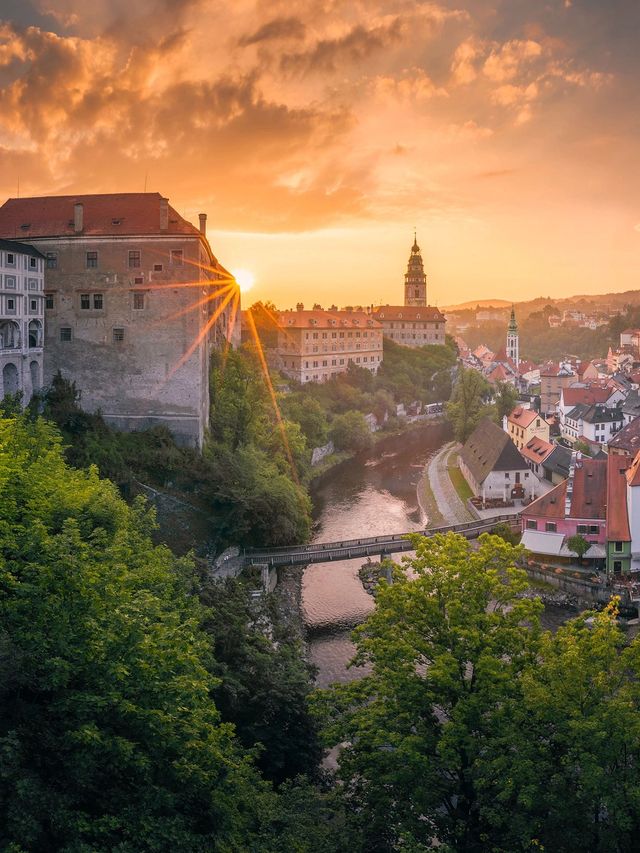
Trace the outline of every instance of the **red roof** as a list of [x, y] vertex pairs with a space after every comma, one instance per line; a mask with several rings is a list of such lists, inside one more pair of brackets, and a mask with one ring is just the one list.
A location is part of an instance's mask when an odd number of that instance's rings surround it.
[[554, 450], [554, 445], [538, 437], [533, 437], [520, 452], [527, 459], [537, 464], [543, 462], [550, 454]]
[[383, 320], [405, 320], [412, 321], [421, 320], [442, 322], [446, 322], [444, 315], [440, 312], [438, 308], [430, 306], [396, 306], [387, 305], [383, 306], [378, 306], [373, 308], [373, 314], [376, 319]]
[[25, 240], [43, 237], [74, 236], [74, 205], [80, 202], [83, 206], [83, 228], [81, 234], [85, 236], [144, 235], [178, 234], [183, 235], [200, 235], [199, 229], [179, 215], [175, 209], [168, 205], [168, 228], [160, 230], [160, 204], [162, 197], [159, 193], [121, 193], [111, 194], [53, 196], [26, 198], [9, 198], [0, 209], [0, 236]]
[[[571, 503], [568, 517], [580, 519], [606, 519], [607, 459], [589, 459], [583, 457], [580, 465], [575, 465]], [[567, 479], [553, 489], [530, 504], [522, 513], [526, 516], [561, 519], [565, 518], [565, 501], [569, 480]]]
[[520, 406], [514, 409], [508, 417], [508, 421], [521, 427], [526, 428], [535, 420], [539, 417], [541, 420], [541, 415], [533, 409], [525, 409]]
[[382, 329], [381, 324], [370, 315], [362, 311], [336, 311], [314, 310], [292, 310], [279, 313], [278, 320], [280, 328], [285, 331], [287, 327], [292, 328], [342, 329], [349, 328], [365, 329], [369, 328]]
[[631, 541], [627, 507], [627, 481], [626, 476], [627, 470], [632, 463], [630, 458], [617, 455], [609, 455], [607, 462], [607, 539], [617, 541]]
[[561, 394], [564, 405], [572, 408], [579, 404], [592, 405], [606, 402], [612, 393], [612, 389], [600, 386], [591, 385], [587, 387], [567, 387], [562, 389]]
[[633, 461], [626, 474], [627, 483], [632, 487], [640, 486], [640, 452], [638, 452]]

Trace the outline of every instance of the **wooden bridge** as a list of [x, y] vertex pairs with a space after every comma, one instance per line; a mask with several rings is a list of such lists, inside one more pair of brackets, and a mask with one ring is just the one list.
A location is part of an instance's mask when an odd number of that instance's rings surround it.
[[426, 529], [398, 534], [391, 534], [334, 542], [263, 549], [246, 549], [236, 556], [230, 558], [240, 570], [249, 566], [267, 566], [271, 568], [305, 565], [313, 563], [338, 562], [350, 559], [375, 556], [384, 557], [393, 554], [414, 550], [414, 545], [408, 537], [416, 534], [429, 537], [439, 533], [453, 532], [464, 536], [468, 539], [475, 539], [482, 533], [491, 531], [497, 524], [502, 522], [519, 529], [520, 521], [519, 513], [509, 515], [499, 515], [466, 523]]

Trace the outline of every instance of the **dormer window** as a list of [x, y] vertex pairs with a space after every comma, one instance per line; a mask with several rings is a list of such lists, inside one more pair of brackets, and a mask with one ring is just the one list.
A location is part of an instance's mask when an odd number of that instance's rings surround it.
[[122, 219], [120, 218], [114, 218], [111, 220], [111, 224], [115, 226], [117, 226], [122, 224]]

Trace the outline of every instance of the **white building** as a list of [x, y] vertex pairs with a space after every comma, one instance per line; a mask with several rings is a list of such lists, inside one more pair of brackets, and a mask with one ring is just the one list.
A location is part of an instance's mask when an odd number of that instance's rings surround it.
[[0, 365], [2, 381], [2, 396], [22, 392], [24, 403], [28, 402], [34, 392], [41, 388], [43, 372], [44, 292], [44, 256], [36, 249], [26, 244], [11, 240], [0, 240]]
[[281, 312], [278, 317], [278, 338], [277, 351], [280, 369], [288, 376], [301, 383], [323, 382], [348, 369], [350, 363], [376, 373], [383, 359], [383, 342], [382, 327], [372, 316], [360, 311], [341, 311], [307, 310], [300, 304], [295, 311]]
[[460, 453], [459, 459], [460, 469], [475, 495], [481, 497], [483, 501], [495, 499], [507, 502], [513, 499], [534, 498], [539, 484], [537, 479], [509, 436], [498, 426], [487, 418], [483, 418], [465, 444]]

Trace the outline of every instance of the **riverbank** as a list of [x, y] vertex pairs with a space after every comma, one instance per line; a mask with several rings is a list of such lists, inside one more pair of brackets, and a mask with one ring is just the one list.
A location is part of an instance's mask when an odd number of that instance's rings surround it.
[[[436, 416], [421, 420], [413, 420], [400, 421], [398, 426], [388, 430], [384, 428], [372, 433], [373, 449], [385, 441], [434, 425], [440, 426], [446, 423], [446, 418], [442, 416]], [[335, 468], [346, 462], [365, 455], [339, 451], [324, 458], [318, 465], [313, 467], [311, 477], [309, 481], [309, 486], [316, 485], [317, 481], [324, 477]]]
[[450, 458], [457, 454], [458, 444], [452, 440], [441, 448], [427, 463], [417, 489], [417, 498], [423, 512], [428, 520], [427, 527], [433, 527], [442, 526], [448, 524], [463, 523], [475, 520], [454, 486], [449, 472]]

